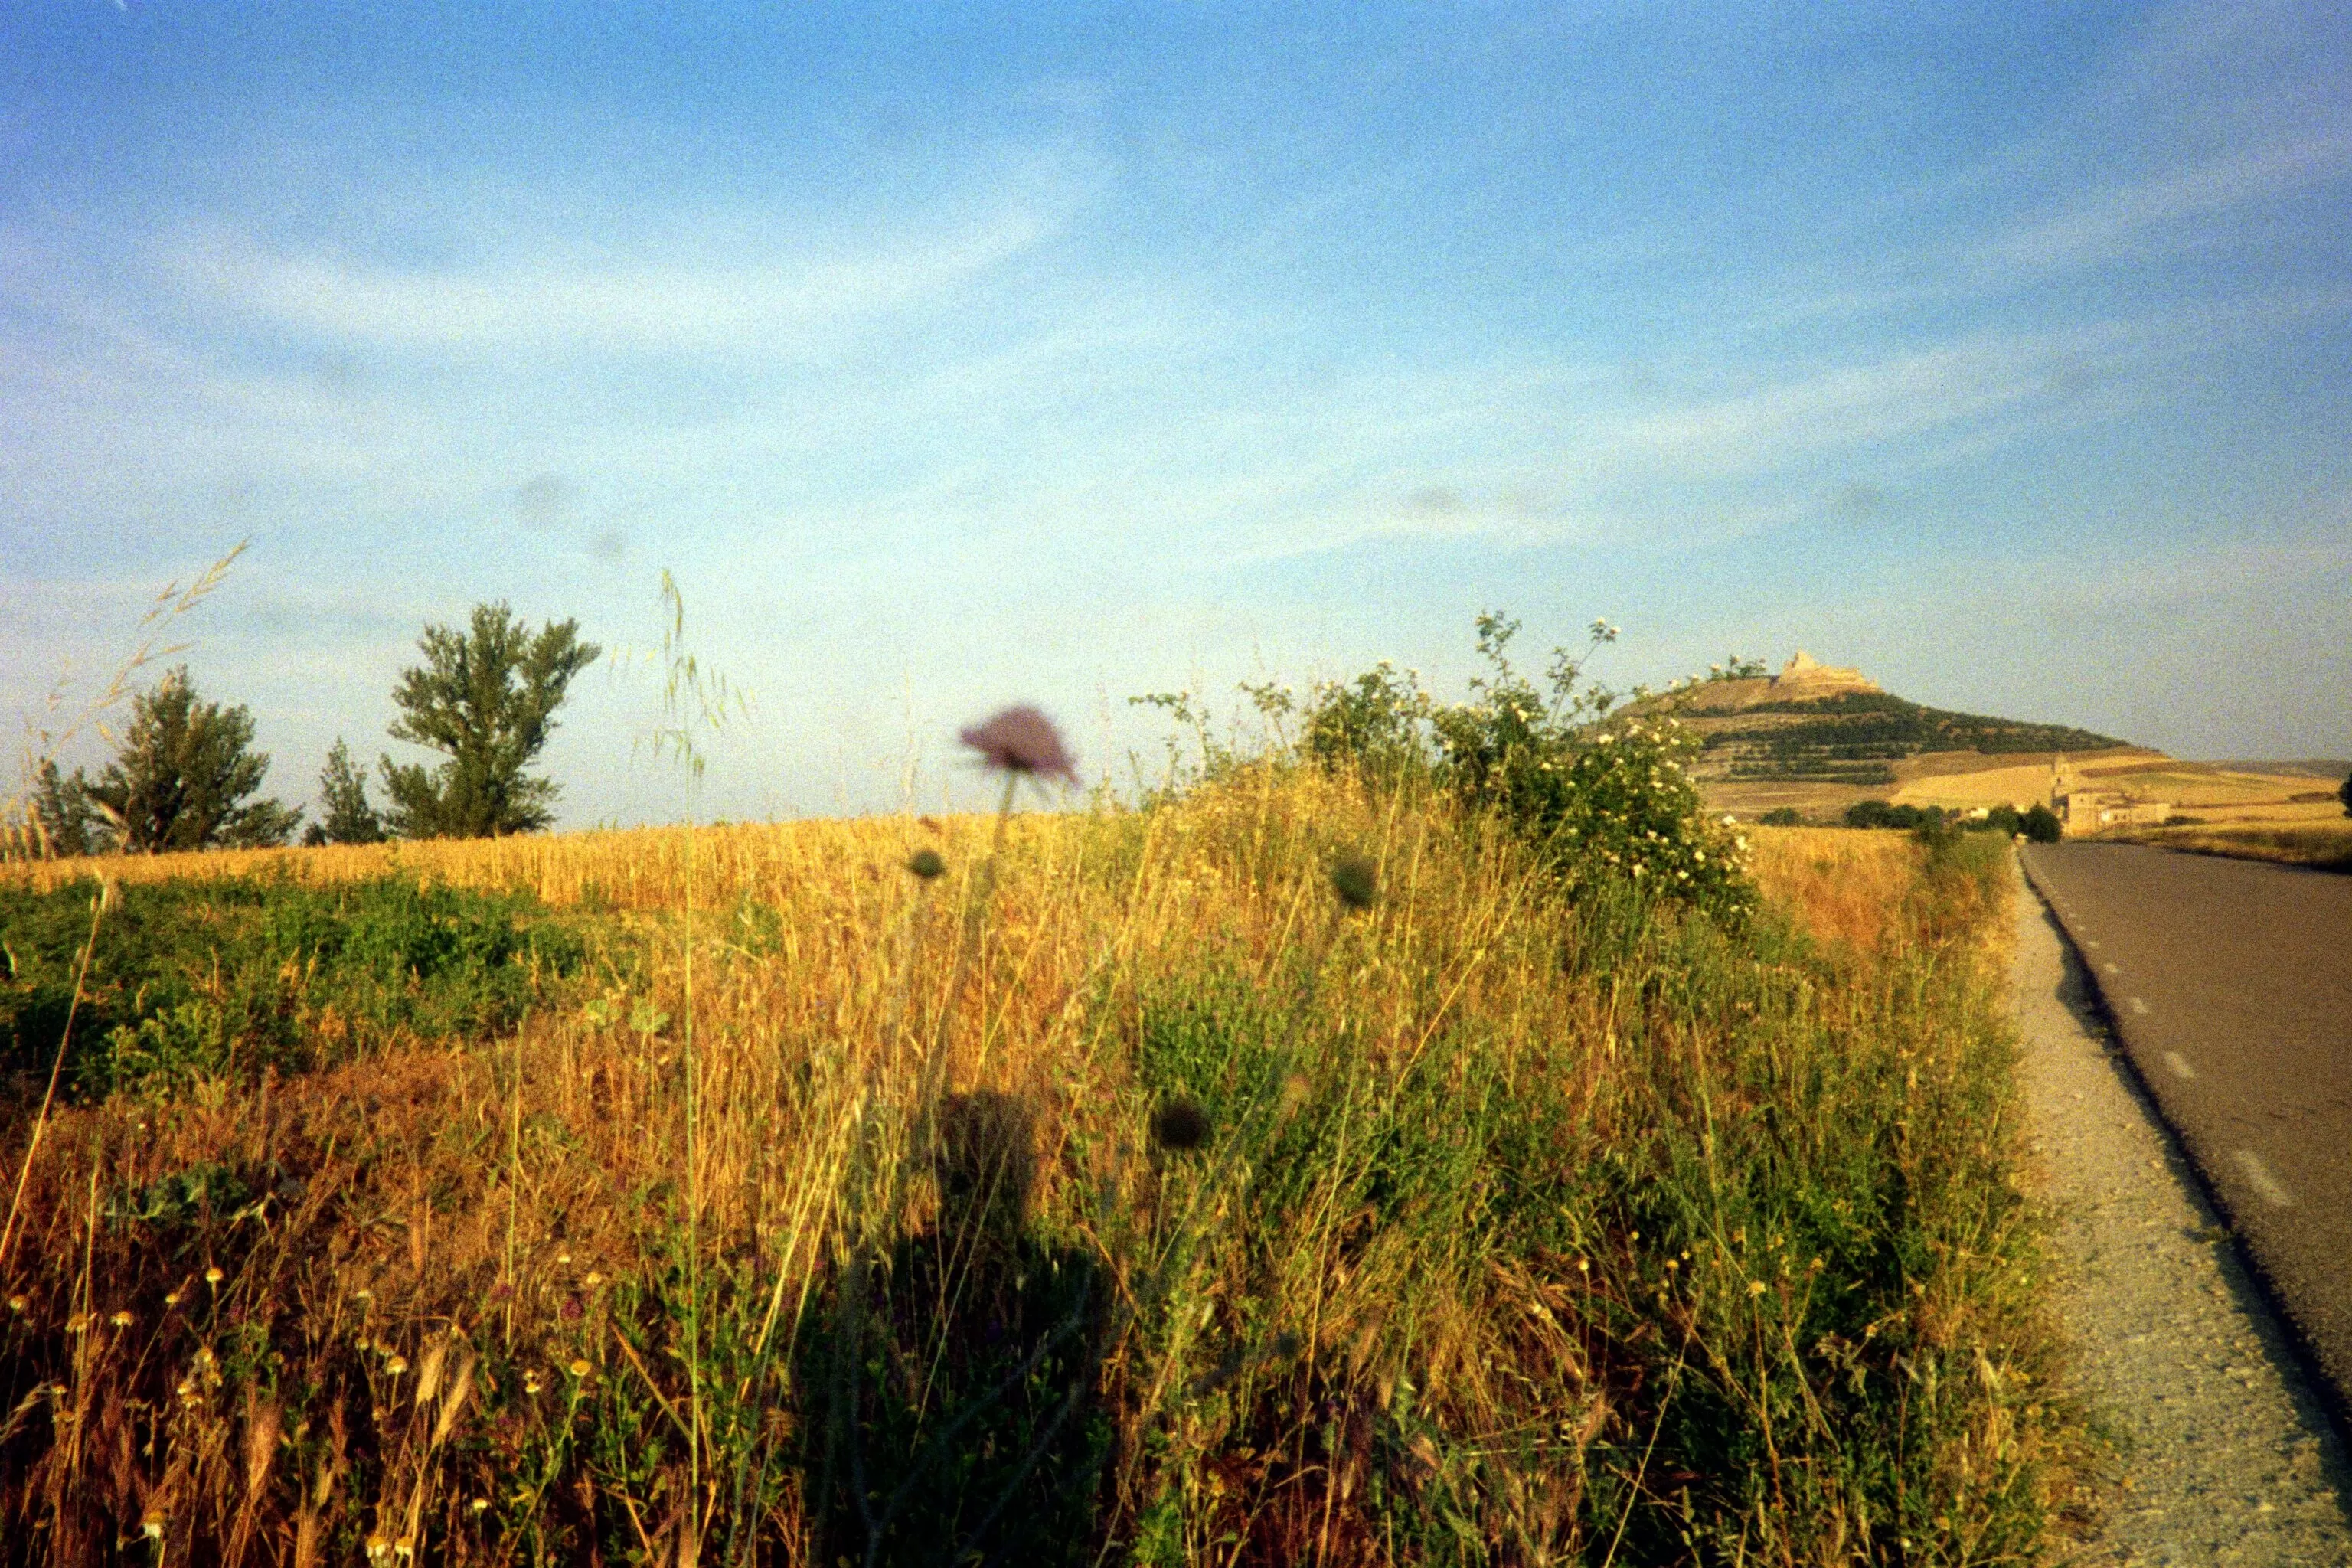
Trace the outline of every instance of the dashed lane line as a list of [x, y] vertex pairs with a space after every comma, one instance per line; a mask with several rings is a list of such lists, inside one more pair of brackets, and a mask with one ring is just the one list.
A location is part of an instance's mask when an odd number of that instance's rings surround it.
[[2141, 1016], [2147, 1016], [2149, 1012], [2149, 1008], [2143, 999], [2135, 995], [2128, 998], [2129, 1004], [2135, 1015]]
[[2193, 1067], [2186, 1058], [2177, 1051], [2165, 1051], [2164, 1056], [2168, 1065], [2176, 1075], [2186, 1080], [2194, 1080], [2198, 1076]]
[[2293, 1197], [2252, 1150], [2240, 1149], [2234, 1152], [2234, 1159], [2260, 1195], [2273, 1207], [2284, 1208], [2294, 1206]]

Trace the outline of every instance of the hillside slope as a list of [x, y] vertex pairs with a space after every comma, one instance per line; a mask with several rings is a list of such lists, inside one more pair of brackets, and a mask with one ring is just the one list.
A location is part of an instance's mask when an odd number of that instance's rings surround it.
[[1807, 783], [1883, 787], [1899, 783], [1898, 763], [1942, 752], [2008, 759], [2029, 753], [2103, 752], [2126, 748], [2123, 741], [2075, 728], [1937, 710], [1895, 696], [1854, 670], [1820, 665], [1801, 650], [1779, 676], [1708, 681], [1682, 702], [1678, 717], [1703, 740], [1704, 751], [1694, 773], [1704, 783]]
[[2060, 756], [2079, 783], [2134, 800], [2164, 801], [2211, 822], [2284, 821], [2335, 815], [2325, 763], [2210, 763], [2177, 760], [2161, 752], [2075, 727], [1934, 709], [1891, 694], [1856, 669], [1821, 665], [1801, 650], [1777, 676], [1717, 679], [1643, 706], [1658, 714], [1671, 711], [1703, 744], [1691, 770], [1712, 808], [1749, 817], [1787, 806], [1818, 820], [1865, 798], [1963, 809], [2047, 800]]

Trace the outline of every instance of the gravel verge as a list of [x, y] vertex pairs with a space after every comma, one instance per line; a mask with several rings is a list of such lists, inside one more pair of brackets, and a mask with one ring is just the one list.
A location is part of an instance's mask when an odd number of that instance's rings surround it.
[[2352, 1468], [2289, 1344], [2182, 1157], [2102, 1025], [2095, 994], [2053, 913], [2020, 879], [2012, 978], [2024, 1047], [2022, 1072], [2036, 1153], [2059, 1217], [2054, 1303], [2075, 1349], [2075, 1378], [2118, 1447], [2117, 1479], [2099, 1524], [2071, 1561], [2090, 1564], [2305, 1564], [2331, 1568], [2352, 1564]]

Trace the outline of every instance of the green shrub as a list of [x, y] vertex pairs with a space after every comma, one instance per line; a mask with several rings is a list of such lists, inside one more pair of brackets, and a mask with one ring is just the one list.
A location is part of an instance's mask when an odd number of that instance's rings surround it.
[[1583, 661], [1617, 634], [1604, 622], [1595, 622], [1583, 652], [1555, 648], [1542, 690], [1516, 669], [1507, 654], [1519, 623], [1492, 611], [1476, 618], [1477, 648], [1488, 669], [1472, 681], [1470, 700], [1440, 706], [1385, 660], [1352, 681], [1319, 685], [1306, 705], [1303, 752], [1316, 764], [1355, 767], [1377, 783], [1424, 777], [1498, 819], [1538, 848], [1571, 897], [1613, 880], [1650, 889], [1729, 922], [1744, 920], [1753, 908], [1753, 891], [1738, 863], [1745, 847], [1727, 823], [1710, 816], [1685, 766], [1700, 747], [1664, 705], [1615, 713], [1616, 695], [1582, 680]]
[[[63, 1074], [78, 1093], [93, 1097], [126, 1088], [163, 1093], [201, 1077], [323, 1067], [395, 1038], [455, 1039], [508, 1028], [548, 983], [578, 971], [585, 955], [581, 935], [526, 896], [427, 887], [398, 876], [329, 889], [239, 879], [130, 885], [100, 922]], [[0, 889], [0, 934], [8, 952], [9, 980], [0, 990], [0, 1065], [43, 1078], [63, 1034], [95, 888], [84, 881], [46, 893]]]
[[1846, 826], [1859, 828], [1889, 828], [1911, 831], [1939, 828], [1945, 822], [1945, 814], [1938, 807], [1893, 804], [1881, 800], [1866, 800], [1851, 805], [1843, 816]]
[[2037, 843], [2058, 843], [2063, 836], [2063, 825], [2053, 810], [2046, 805], [2036, 802], [2021, 818], [2021, 830], [2031, 841]]

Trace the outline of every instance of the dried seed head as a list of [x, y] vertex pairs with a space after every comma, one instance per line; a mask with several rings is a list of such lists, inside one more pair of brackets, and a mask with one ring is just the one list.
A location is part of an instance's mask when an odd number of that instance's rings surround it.
[[278, 1444], [282, 1418], [280, 1407], [275, 1401], [264, 1401], [252, 1407], [247, 1426], [245, 1460], [247, 1498], [251, 1500], [259, 1498], [266, 1481]]
[[204, 1272], [204, 1279], [208, 1285], [216, 1286], [225, 1279], [224, 1272], [216, 1266], [206, 1267]]
[[1161, 1103], [1153, 1113], [1150, 1127], [1152, 1140], [1159, 1148], [1171, 1152], [1188, 1152], [1204, 1146], [1211, 1133], [1210, 1119], [1202, 1107], [1190, 1096], [1177, 1095]]
[[1339, 858], [1330, 868], [1330, 881], [1334, 893], [1348, 910], [1358, 910], [1370, 907], [1378, 898], [1377, 868], [1370, 860], [1360, 855], [1349, 854]]
[[472, 1390], [477, 1357], [473, 1350], [468, 1346], [461, 1351], [434, 1433], [433, 1443], [436, 1446], [448, 1438]]
[[446, 1339], [439, 1339], [431, 1342], [425, 1349], [418, 1367], [418, 1376], [415, 1398], [421, 1404], [433, 1398], [438, 1391], [448, 1346]]
[[1074, 760], [1051, 721], [1034, 706], [1020, 705], [1002, 710], [981, 724], [961, 730], [960, 741], [981, 753], [984, 767], [1025, 775], [1059, 777], [1073, 787], [1080, 783]]
[[906, 869], [918, 879], [929, 882], [943, 875], [947, 868], [945, 861], [937, 850], [927, 847], [916, 851], [906, 860]]

